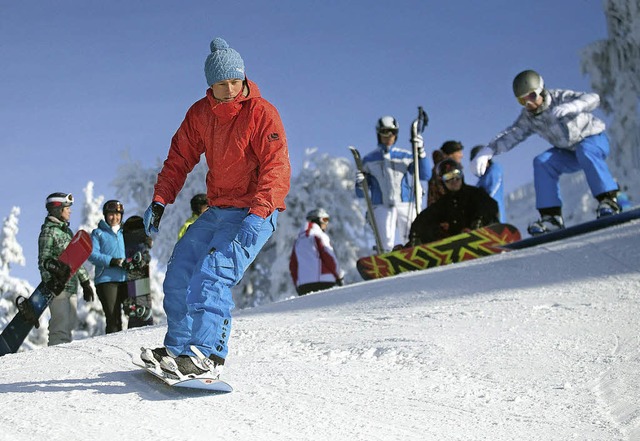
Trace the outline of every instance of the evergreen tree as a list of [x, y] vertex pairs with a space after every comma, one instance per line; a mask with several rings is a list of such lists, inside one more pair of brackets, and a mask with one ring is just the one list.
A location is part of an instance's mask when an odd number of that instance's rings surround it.
[[[0, 232], [0, 329], [4, 329], [17, 312], [15, 301], [18, 296], [29, 297], [35, 288], [28, 281], [10, 276], [11, 267], [15, 264], [25, 266], [25, 260], [21, 246], [17, 241], [20, 207], [13, 207], [9, 216], [4, 218], [2, 228]], [[30, 333], [26, 339], [23, 347], [30, 349], [47, 344], [48, 331], [46, 326], [41, 326]], [[48, 309], [43, 316], [42, 322], [49, 319]]]
[[289, 271], [289, 260], [293, 245], [299, 230], [306, 221], [306, 213], [315, 208], [322, 207], [328, 211], [331, 217], [328, 233], [342, 267], [346, 272], [345, 280], [347, 283], [361, 280], [355, 268], [355, 262], [360, 255], [368, 254], [365, 224], [365, 208], [361, 201], [355, 197], [354, 181], [355, 169], [351, 162], [345, 158], [334, 158], [326, 154], [319, 153], [317, 149], [307, 149], [302, 171], [292, 179], [291, 188], [286, 200], [286, 210], [279, 214], [277, 230], [265, 246], [234, 292], [234, 299], [238, 307], [242, 308], [280, 300], [297, 295]]
[[[106, 322], [101, 303], [96, 295], [93, 301], [89, 303], [85, 302], [81, 294], [79, 294], [77, 304], [78, 324], [74, 332], [74, 339], [80, 339], [105, 334], [106, 326]], [[79, 228], [90, 233], [97, 227], [99, 222], [103, 219], [102, 209], [102, 205], [105, 198], [102, 194], [94, 197], [94, 183], [89, 181], [83, 191], [85, 199], [82, 209], [82, 216]], [[84, 265], [88, 271], [93, 285], [95, 272], [95, 268], [88, 260]]]
[[608, 39], [595, 42], [582, 51], [582, 70], [590, 75], [592, 88], [601, 96], [601, 108], [607, 113], [612, 115], [612, 121], [608, 128], [607, 132], [611, 140], [611, 153], [609, 162], [614, 165], [612, 170], [623, 188], [628, 188], [629, 196], [636, 201], [640, 200], [640, 175], [637, 170], [640, 166], [640, 8], [637, 0], [605, 0], [604, 7], [608, 30]]

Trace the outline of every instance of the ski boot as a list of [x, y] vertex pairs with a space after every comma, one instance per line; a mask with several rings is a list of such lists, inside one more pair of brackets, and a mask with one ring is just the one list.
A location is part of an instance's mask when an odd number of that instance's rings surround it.
[[559, 230], [564, 228], [564, 222], [562, 216], [558, 215], [543, 215], [539, 220], [532, 223], [528, 226], [528, 230], [529, 234], [533, 236], [542, 234], [553, 231]]
[[610, 198], [605, 198], [600, 201], [598, 206], [596, 210], [597, 218], [598, 218], [614, 215], [620, 213], [622, 210], [615, 197]]

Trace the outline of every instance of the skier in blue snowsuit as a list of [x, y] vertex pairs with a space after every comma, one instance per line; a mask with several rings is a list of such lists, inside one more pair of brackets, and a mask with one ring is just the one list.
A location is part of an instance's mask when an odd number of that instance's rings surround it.
[[571, 90], [545, 90], [543, 78], [534, 70], [526, 70], [517, 75], [513, 82], [513, 93], [524, 108], [516, 121], [478, 152], [471, 164], [472, 171], [478, 176], [484, 175], [490, 159], [494, 156], [508, 151], [535, 133], [549, 142], [553, 147], [534, 158], [534, 185], [536, 193], [536, 207], [540, 214], [540, 219], [530, 224], [528, 230], [533, 235], [564, 228], [559, 183], [560, 175], [583, 170], [592, 194], [598, 202], [596, 213], [598, 218], [619, 213], [621, 209], [617, 201], [618, 186], [609, 170], [606, 160], [610, 151], [609, 142], [605, 132], [605, 123], [590, 113], [598, 107], [601, 98], [595, 93], [576, 92]]
[[167, 317], [167, 329], [163, 347], [152, 349], [144, 348], [141, 357], [147, 366], [159, 369], [171, 378], [218, 377], [228, 353], [228, 340], [231, 332], [233, 301], [231, 290], [241, 279], [247, 269], [275, 230], [279, 212], [285, 209], [285, 199], [290, 187], [290, 164], [285, 132], [277, 109], [261, 96], [257, 85], [246, 78], [243, 59], [222, 37], [211, 41], [211, 52], [205, 62], [205, 75], [209, 86], [205, 96], [192, 105], [172, 140], [168, 155], [158, 176], [151, 204], [143, 216], [147, 234], [157, 232], [165, 206], [174, 202], [189, 173], [204, 155], [208, 169], [206, 180], [208, 209], [201, 214], [176, 244], [168, 264], [164, 285], [164, 307]]
[[[363, 165], [364, 173], [357, 172], [356, 177], [356, 195], [360, 198], [364, 198], [363, 183], [365, 178], [370, 191], [374, 214], [383, 249], [377, 252], [390, 251], [397, 245], [404, 244], [408, 241], [408, 237], [411, 224], [417, 215], [415, 211], [414, 168], [414, 160], [412, 152], [395, 146], [399, 129], [396, 119], [391, 116], [384, 116], [377, 121], [376, 128], [378, 147], [363, 158]], [[428, 160], [425, 151], [422, 137], [419, 133], [412, 141], [417, 145], [419, 160], [419, 181], [429, 181], [432, 167]]]
[[[502, 166], [493, 160], [490, 160], [484, 175], [480, 176], [476, 184], [477, 187], [483, 189], [498, 203], [499, 211], [499, 219], [502, 223], [506, 222], [506, 216], [504, 200], [504, 175]], [[472, 161], [480, 150], [485, 146], [479, 145], [473, 148], [470, 153], [470, 160]]]

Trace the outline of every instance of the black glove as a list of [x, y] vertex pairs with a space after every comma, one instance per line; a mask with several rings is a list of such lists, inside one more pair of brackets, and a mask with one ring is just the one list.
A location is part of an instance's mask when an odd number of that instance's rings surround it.
[[145, 212], [143, 216], [143, 221], [146, 235], [150, 236], [152, 232], [158, 233], [159, 229], [160, 220], [163, 214], [164, 210], [164, 205], [158, 202], [152, 202]]
[[89, 280], [85, 280], [87, 281], [81, 282], [81, 286], [83, 291], [83, 298], [85, 302], [90, 302], [94, 300], [94, 292]]
[[470, 229], [473, 230], [481, 228], [484, 224], [481, 218], [479, 218], [471, 222]]
[[123, 259], [119, 258], [112, 258], [109, 265], [111, 267], [122, 267], [123, 265]]

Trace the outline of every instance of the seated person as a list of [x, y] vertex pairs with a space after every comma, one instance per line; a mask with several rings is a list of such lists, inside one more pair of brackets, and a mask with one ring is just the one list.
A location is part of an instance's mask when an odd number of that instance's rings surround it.
[[444, 185], [446, 192], [441, 198], [421, 212], [412, 224], [410, 232], [411, 242], [407, 245], [412, 246], [431, 242], [494, 223], [499, 222], [498, 204], [482, 189], [465, 184], [461, 164], [449, 158], [438, 163], [438, 174]]

